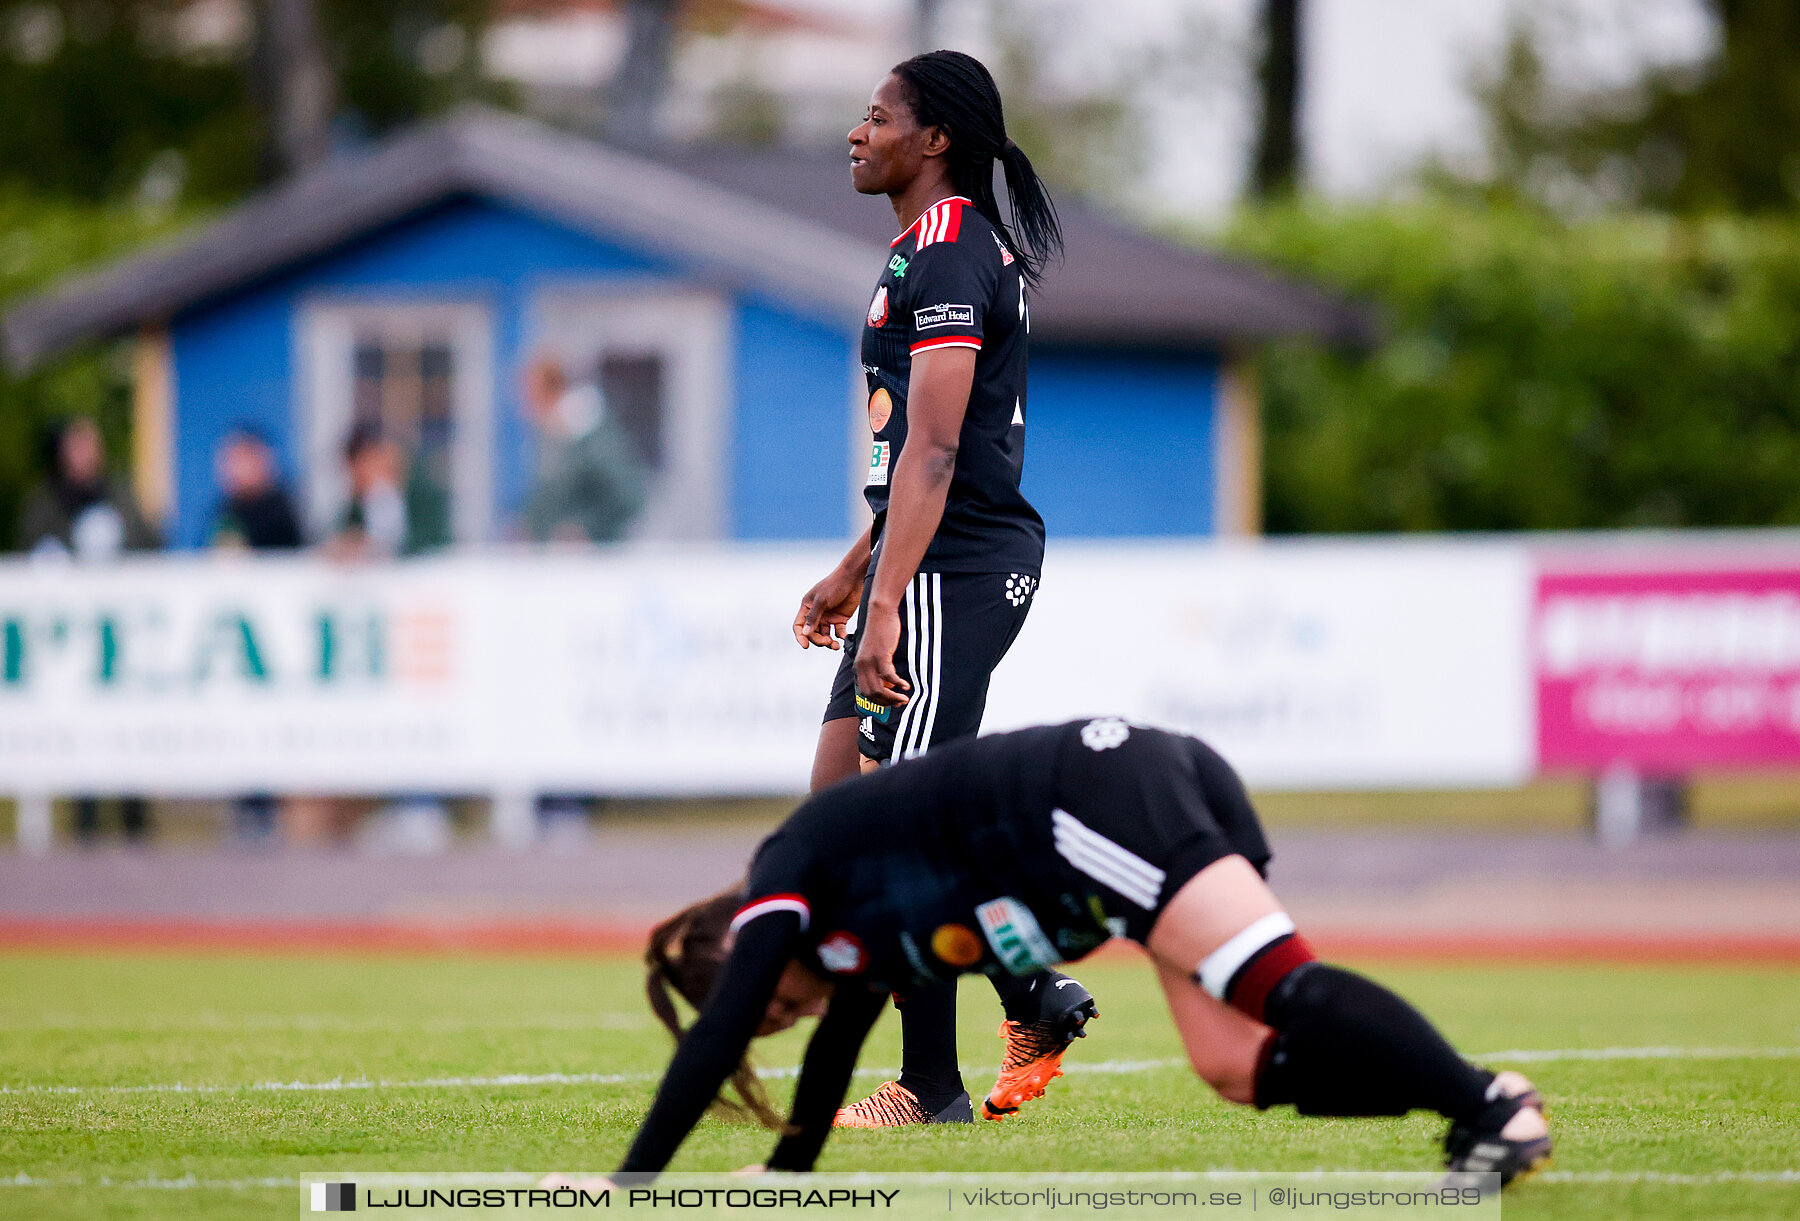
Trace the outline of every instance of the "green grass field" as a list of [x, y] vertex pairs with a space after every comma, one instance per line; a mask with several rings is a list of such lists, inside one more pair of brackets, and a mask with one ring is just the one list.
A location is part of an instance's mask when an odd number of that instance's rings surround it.
[[[292, 1217], [299, 1176], [336, 1171], [527, 1171], [610, 1168], [627, 1143], [669, 1052], [629, 962], [541, 958], [204, 956], [4, 953], [0, 960], [0, 1217]], [[1555, 1169], [1507, 1194], [1507, 1216], [1537, 1218], [1800, 1217], [1800, 970], [1768, 968], [1426, 967], [1359, 964], [1419, 1003], [1467, 1053], [1555, 1052], [1516, 1060], [1549, 1095], [1559, 1146]], [[828, 1145], [821, 1170], [1434, 1169], [1441, 1120], [1314, 1121], [1220, 1104], [1177, 1062], [1178, 1044], [1147, 969], [1118, 957], [1079, 972], [1101, 1000], [1102, 1018], [1070, 1057], [1071, 1073], [1013, 1124], [842, 1134]], [[677, 1169], [726, 1170], [762, 1159], [771, 1141], [765, 1132], [710, 1119], [683, 1150]], [[997, 1010], [981, 981], [966, 982], [962, 1053], [972, 1091], [985, 1090], [998, 1057]], [[864, 1054], [870, 1070], [898, 1064], [898, 1025], [889, 1015]], [[797, 1031], [762, 1047], [763, 1065], [795, 1065], [804, 1035]], [[579, 1083], [496, 1079], [556, 1074], [620, 1077]], [[193, 1176], [184, 1187], [148, 1185]]]

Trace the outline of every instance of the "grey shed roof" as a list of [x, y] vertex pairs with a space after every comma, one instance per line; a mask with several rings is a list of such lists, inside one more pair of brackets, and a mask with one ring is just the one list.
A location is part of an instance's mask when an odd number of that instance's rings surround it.
[[[253, 199], [178, 243], [146, 251], [23, 302], [0, 323], [7, 361], [22, 370], [83, 339], [117, 334], [226, 293], [458, 194], [482, 195], [521, 205], [598, 236], [635, 242], [721, 284], [770, 292], [853, 318], [860, 317], [895, 224], [887, 202], [854, 194], [843, 154], [729, 151], [647, 157], [579, 138], [500, 111], [470, 108], [395, 138], [365, 154], [339, 158]], [[1078, 205], [1061, 209], [1069, 253], [1034, 301], [1034, 331], [1051, 341], [1191, 347], [1299, 333], [1347, 345], [1366, 343], [1371, 329], [1366, 314], [1317, 290], [1282, 280], [1245, 263], [1163, 242]]]
[[[1371, 312], [1316, 287], [1281, 277], [1251, 262], [1165, 240], [1077, 200], [1061, 199], [1057, 205], [1066, 245], [1065, 259], [1047, 270], [1044, 286], [1032, 297], [1033, 339], [1115, 345], [1189, 348], [1303, 335], [1347, 347], [1371, 347], [1377, 329]], [[885, 247], [896, 234], [896, 219], [886, 199], [862, 197], [849, 188], [848, 146], [822, 151], [711, 149], [663, 154], [666, 164], [850, 236]], [[865, 296], [874, 273], [864, 275]]]

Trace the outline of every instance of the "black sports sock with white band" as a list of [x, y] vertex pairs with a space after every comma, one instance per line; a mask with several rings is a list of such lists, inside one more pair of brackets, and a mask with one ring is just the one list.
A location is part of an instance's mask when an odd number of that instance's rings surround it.
[[1357, 974], [1320, 962], [1283, 912], [1256, 921], [1203, 962], [1196, 976], [1207, 991], [1276, 1031], [1263, 1050], [1256, 1077], [1255, 1102], [1260, 1109], [1290, 1103], [1302, 1114], [1321, 1116], [1401, 1115], [1415, 1108], [1429, 1108], [1455, 1120], [1472, 1120], [1488, 1105], [1485, 1093], [1494, 1076], [1467, 1063], [1417, 1010], [1392, 992]]

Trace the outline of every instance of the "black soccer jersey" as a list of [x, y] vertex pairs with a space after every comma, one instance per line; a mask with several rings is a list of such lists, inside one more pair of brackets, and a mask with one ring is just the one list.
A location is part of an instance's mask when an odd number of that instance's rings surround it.
[[907, 393], [914, 354], [946, 347], [974, 348], [977, 352], [974, 377], [943, 517], [920, 568], [925, 571], [1040, 574], [1044, 540], [1043, 521], [1020, 491], [1024, 449], [1029, 308], [1021, 265], [997, 230], [966, 198], [954, 197], [935, 204], [891, 244], [891, 256], [870, 303], [862, 343], [862, 361], [867, 378], [869, 421], [874, 437], [865, 493], [874, 514], [877, 545], [884, 525], [891, 475], [907, 437]]
[[1195, 739], [1104, 718], [953, 742], [912, 760], [842, 782], [816, 794], [760, 846], [749, 871], [730, 954], [696, 1025], [684, 1036], [649, 1114], [621, 1168], [624, 1172], [661, 1171], [744, 1053], [786, 964], [797, 957], [838, 984], [807, 1052], [793, 1107], [793, 1127], [767, 1160], [769, 1169], [810, 1170], [851, 1080], [859, 1050], [889, 991], [939, 984], [969, 971], [1023, 975], [1081, 956], [1114, 935], [1143, 940], [1172, 896], [1206, 865], [1235, 852], [1261, 869], [1270, 857], [1259, 823], [1237, 776], [1215, 752]]
[[859, 977], [902, 993], [971, 971], [1025, 975], [1084, 955], [1114, 935], [1143, 940], [1166, 901], [1196, 871], [1227, 853], [1240, 853], [1260, 867], [1270, 854], [1235, 772], [1198, 740], [1106, 718], [953, 742], [907, 763], [846, 782], [817, 794], [762, 844], [750, 870], [738, 927], [772, 910], [798, 912], [822, 975]]

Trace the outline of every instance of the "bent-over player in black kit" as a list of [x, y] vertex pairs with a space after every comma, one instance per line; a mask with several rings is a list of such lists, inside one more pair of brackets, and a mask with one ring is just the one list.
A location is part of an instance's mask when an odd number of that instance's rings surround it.
[[652, 957], [652, 996], [671, 983], [701, 1010], [685, 1034], [620, 1172], [660, 1172], [742, 1061], [752, 1036], [791, 1027], [803, 1014], [823, 1014], [806, 1051], [789, 1121], [766, 1164], [770, 1170], [811, 1170], [888, 990], [938, 984], [969, 971], [1016, 978], [1083, 955], [1115, 936], [1148, 949], [1194, 1069], [1227, 1099], [1264, 1109], [1287, 1104], [1310, 1116], [1389, 1116], [1424, 1107], [1448, 1117], [1447, 1162], [1456, 1173], [1498, 1172], [1503, 1182], [1541, 1166], [1552, 1152], [1541, 1099], [1524, 1076], [1472, 1067], [1411, 1005], [1367, 978], [1318, 961], [1262, 878], [1270, 851], [1242, 784], [1225, 761], [1199, 740], [1107, 718], [967, 740], [816, 794], [758, 848], [743, 890], [689, 908], [659, 929]]
[[[861, 342], [872, 439], [865, 485], [873, 523], [833, 572], [806, 594], [793, 625], [799, 643], [844, 649], [827, 707], [811, 779], [814, 792], [870, 766], [913, 756], [979, 731], [992, 672], [1022, 627], [1040, 578], [1044, 523], [1020, 491], [1025, 439], [1028, 296], [1046, 259], [1061, 248], [1054, 210], [1026, 155], [1006, 136], [999, 94], [985, 67], [967, 55], [942, 50], [905, 61], [877, 86], [863, 122], [850, 133], [852, 183], [860, 193], [888, 195], [901, 227], [870, 299]], [[839, 1124], [871, 1127], [974, 1118], [957, 1063], [954, 989], [932, 985], [899, 992], [904, 1051], [901, 1077], [842, 1111]], [[1096, 1011], [1093, 999], [1077, 981], [1045, 972], [998, 981], [1006, 1047], [998, 1080], [979, 1108], [988, 1119], [1007, 1119], [1061, 1073], [1060, 1057]], [[1015, 223], [1004, 223], [993, 187], [997, 163], [1004, 171]]]

